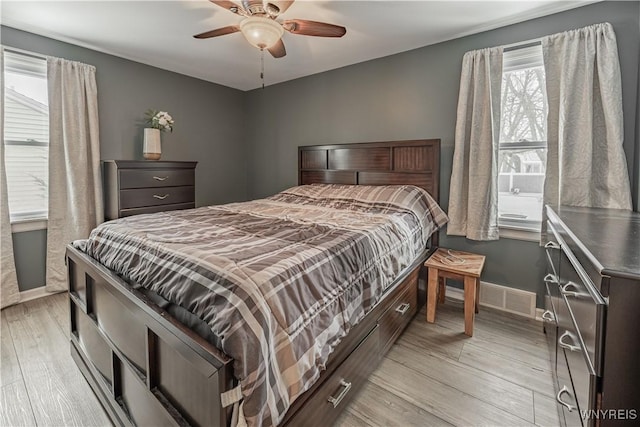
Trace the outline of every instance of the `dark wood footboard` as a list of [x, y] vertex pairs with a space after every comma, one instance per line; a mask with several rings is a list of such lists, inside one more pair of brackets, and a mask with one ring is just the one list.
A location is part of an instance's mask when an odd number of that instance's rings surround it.
[[198, 425], [203, 426], [228, 425], [230, 413], [220, 407], [220, 393], [233, 387], [233, 378], [231, 374], [231, 359], [155, 305], [113, 273], [76, 249], [67, 247], [71, 326], [71, 350], [74, 358], [114, 423], [124, 425]]

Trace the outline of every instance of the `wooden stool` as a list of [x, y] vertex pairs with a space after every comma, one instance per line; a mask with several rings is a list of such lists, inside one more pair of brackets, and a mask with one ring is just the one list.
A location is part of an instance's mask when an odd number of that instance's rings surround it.
[[445, 279], [449, 278], [464, 281], [464, 289], [465, 335], [473, 336], [474, 315], [478, 312], [479, 288], [480, 277], [485, 261], [485, 256], [460, 251], [438, 248], [424, 264], [428, 269], [427, 309], [427, 322], [435, 323], [436, 301], [439, 292], [439, 302], [444, 302], [445, 290]]

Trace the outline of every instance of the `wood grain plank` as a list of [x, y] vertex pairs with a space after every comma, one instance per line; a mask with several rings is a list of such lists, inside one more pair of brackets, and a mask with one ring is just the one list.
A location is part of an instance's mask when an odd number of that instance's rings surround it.
[[421, 348], [410, 343], [404, 341], [396, 346], [388, 353], [387, 357], [434, 380], [438, 381], [496, 407], [507, 411], [532, 423], [534, 422], [533, 399], [533, 394], [531, 390], [456, 361], [423, 352]]
[[414, 320], [405, 331], [398, 342], [407, 341], [420, 346], [425, 351], [431, 354], [439, 354], [457, 361], [461, 353], [467, 337], [463, 335], [461, 330], [453, 331], [450, 329], [440, 327], [437, 323], [433, 324], [429, 324], [423, 321], [424, 317], [416, 315], [416, 319], [420, 317], [420, 321]]
[[10, 332], [8, 321], [6, 317], [4, 309], [1, 313], [0, 324], [1, 327], [0, 332], [0, 386], [4, 386], [22, 380], [22, 376]]
[[314, 171], [301, 171], [300, 184], [303, 185], [319, 183], [334, 184], [350, 184], [354, 185], [357, 184], [357, 173], [349, 171], [321, 171], [318, 170]]
[[22, 368], [26, 389], [29, 395], [37, 424], [42, 425], [60, 425], [71, 426], [94, 425], [111, 425], [95, 396], [71, 358], [69, 352], [69, 343], [48, 308], [44, 298], [7, 308], [7, 316], [18, 359]]
[[498, 420], [501, 425], [520, 426], [534, 425], [502, 409], [498, 408], [446, 384], [435, 380], [389, 358], [385, 358], [378, 369], [371, 377], [371, 381], [411, 403], [452, 424], [465, 426], [496, 425]]
[[530, 341], [543, 342], [545, 339], [542, 329], [542, 324], [538, 321], [534, 319], [530, 319], [514, 314], [502, 312], [489, 308], [484, 308], [482, 317], [478, 320], [489, 330], [502, 334], [503, 332], [506, 337], [518, 337]]
[[0, 425], [5, 426], [35, 426], [36, 423], [24, 383], [21, 379], [1, 387], [1, 404], [2, 410], [0, 410]]
[[62, 292], [45, 299], [45, 303], [49, 309], [52, 316], [56, 321], [60, 328], [66, 338], [69, 338], [70, 327], [69, 304], [68, 292]]
[[427, 146], [417, 146], [415, 147], [393, 147], [393, 170], [398, 171], [423, 171], [430, 170], [433, 164], [433, 157], [434, 153], [433, 147]]
[[539, 426], [551, 427], [560, 425], [558, 410], [558, 404], [554, 397], [549, 397], [534, 391], [534, 400], [535, 424]]
[[366, 386], [361, 390], [356, 399], [349, 407], [349, 411], [370, 426], [391, 426], [400, 424], [405, 425], [426, 425], [434, 427], [439, 426], [451, 426], [451, 424], [388, 391], [384, 388], [378, 385], [368, 381]]
[[333, 427], [369, 427], [373, 426], [377, 427], [379, 424], [370, 424], [366, 421], [353, 414], [350, 410], [346, 409], [341, 415], [335, 423]]
[[382, 170], [389, 171], [391, 168], [390, 158], [391, 160], [391, 152], [389, 147], [380, 147], [378, 148], [346, 148], [330, 150], [328, 154], [328, 169], [337, 170], [352, 170], [365, 171]]
[[300, 165], [301, 169], [327, 169], [327, 150], [304, 150], [300, 152], [301, 159], [300, 157], [301, 164]]
[[537, 366], [524, 362], [505, 357], [497, 353], [487, 351], [471, 342], [465, 344], [459, 359], [460, 362], [496, 376], [553, 398], [554, 393], [552, 375], [550, 369], [543, 369]]
[[[548, 369], [549, 361], [545, 339], [543, 335], [528, 335], [518, 331], [498, 330], [495, 326], [484, 321], [484, 309], [476, 317], [474, 338], [480, 338], [473, 341], [474, 345], [481, 346], [487, 350], [497, 353], [509, 358], [532, 364], [543, 369]], [[459, 331], [463, 325], [464, 317], [462, 310], [462, 304], [454, 305], [448, 300], [446, 304], [438, 306], [438, 315], [437, 324], [443, 328]]]

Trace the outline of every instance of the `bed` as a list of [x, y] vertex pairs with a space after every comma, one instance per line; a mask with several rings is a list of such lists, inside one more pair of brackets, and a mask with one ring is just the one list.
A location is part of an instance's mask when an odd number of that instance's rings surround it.
[[[174, 272], [185, 270], [184, 264], [177, 264], [174, 252], [162, 253], [165, 246], [182, 247], [182, 253], [198, 251], [201, 236], [220, 231], [220, 224], [241, 217], [250, 222], [228, 227], [224, 230], [244, 230], [239, 239], [221, 240], [217, 252], [257, 237], [287, 253], [286, 260], [263, 259], [266, 266], [248, 282], [261, 280], [263, 272], [283, 265], [311, 249], [289, 240], [290, 230], [279, 226], [282, 212], [269, 216], [282, 205], [287, 213], [281, 223], [301, 223], [299, 234], [309, 227], [325, 227], [336, 221], [338, 229], [319, 233], [341, 249], [348, 234], [359, 235], [359, 216], [373, 222], [378, 211], [340, 213], [345, 197], [368, 206], [367, 194], [386, 191], [386, 187], [356, 187], [352, 186], [413, 185], [427, 190], [437, 201], [439, 140], [410, 141], [299, 147], [299, 182], [300, 186], [264, 200], [153, 216], [144, 215], [98, 228], [87, 244], [67, 247], [69, 276], [72, 355], [114, 423], [125, 425], [235, 425], [239, 414], [246, 414], [251, 425], [331, 424], [361, 386], [417, 310], [417, 284], [420, 268], [435, 243], [404, 254], [402, 261], [385, 261], [379, 265], [398, 264], [392, 276], [377, 264], [362, 281], [355, 296], [346, 302], [342, 291], [338, 311], [328, 311], [333, 326], [321, 328], [325, 341], [317, 338], [300, 351], [284, 342], [305, 340], [302, 324], [312, 324], [336, 300], [329, 289], [322, 289], [323, 279], [329, 276], [333, 262], [319, 262], [327, 268], [316, 278], [305, 272], [306, 283], [317, 282], [320, 288], [301, 286], [299, 292], [285, 298], [261, 298], [248, 309], [250, 322], [273, 331], [272, 340], [258, 340], [254, 346], [248, 334], [234, 340], [229, 328], [236, 320], [221, 325], [205, 315], [208, 308], [196, 294], [198, 287], [189, 285], [190, 278], [206, 276], [201, 267], [216, 264], [211, 259], [193, 266], [178, 280], [179, 286], [164, 285], [177, 280], [152, 267], [157, 264], [175, 264]], [[225, 269], [215, 270], [216, 277], [234, 277], [246, 272], [244, 260], [234, 259]], [[217, 228], [192, 230], [181, 225], [187, 221], [204, 223], [215, 215]], [[277, 351], [264, 351], [265, 357], [253, 360], [256, 347], [267, 341], [276, 343]], [[273, 283], [273, 296], [284, 273], [279, 270], [259, 283]], [[274, 319], [260, 323], [260, 304], [267, 305]], [[274, 366], [281, 367], [289, 359], [292, 365], [276, 376], [263, 374]], [[326, 217], [317, 204], [327, 205], [342, 218]], [[130, 264], [123, 263], [123, 248], [132, 245], [144, 245], [129, 251]], [[267, 240], [264, 228], [253, 228], [259, 222], [269, 222], [273, 231]], [[237, 404], [224, 407], [220, 398], [232, 402], [243, 396], [244, 409]], [[227, 310], [232, 305], [220, 306], [220, 312], [233, 319], [237, 310]], [[196, 321], [180, 311], [181, 306], [194, 308]], [[305, 306], [297, 312], [294, 305], [277, 308], [291, 300]], [[369, 255], [359, 251], [356, 264], [364, 264]], [[205, 321], [215, 333], [210, 337], [200, 322]], [[150, 239], [140, 239], [130, 230], [139, 230]], [[254, 391], [242, 396], [237, 377], [243, 387]], [[305, 292], [318, 297], [305, 303]], [[398, 239], [411, 240], [408, 233]], [[317, 216], [311, 225], [308, 216]], [[155, 258], [138, 255], [153, 253]], [[308, 356], [314, 363], [303, 363]], [[121, 252], [106, 251], [117, 247]]]

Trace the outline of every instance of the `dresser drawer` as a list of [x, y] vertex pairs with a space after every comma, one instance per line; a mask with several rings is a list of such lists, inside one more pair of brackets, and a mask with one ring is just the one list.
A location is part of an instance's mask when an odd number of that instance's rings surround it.
[[553, 369], [555, 369], [557, 361], [556, 362], [557, 346], [557, 316], [549, 288], [549, 283], [545, 283], [545, 310], [542, 316], [543, 322], [543, 326], [549, 350], [550, 361]]
[[575, 321], [566, 303], [566, 299], [564, 296], [561, 310], [567, 313], [571, 321], [567, 327], [564, 321], [558, 329], [558, 353], [563, 352], [566, 358], [567, 365], [571, 376], [574, 390], [574, 395], [580, 409], [585, 410], [595, 407], [595, 373], [592, 366], [589, 362], [590, 360], [584, 348], [585, 345], [575, 325]]
[[548, 221], [547, 223], [548, 235], [548, 240], [545, 246], [545, 251], [547, 263], [547, 271], [557, 277], [559, 276], [560, 272], [559, 268], [560, 262], [561, 245], [557, 236], [559, 235], [558, 231], [555, 228], [552, 223]]
[[164, 205], [187, 203], [193, 202], [195, 198], [195, 187], [191, 186], [184, 186], [180, 187], [172, 187], [154, 188], [136, 189], [120, 190], [120, 208], [123, 210], [133, 208]]
[[567, 364], [571, 377], [573, 385], [575, 399], [581, 411], [585, 411], [591, 408], [595, 408], [596, 377], [591, 370], [586, 361], [581, 351], [574, 351], [563, 349], [566, 358]]
[[602, 371], [602, 355], [600, 351], [601, 346], [598, 340], [602, 326], [605, 304], [586, 275], [577, 262], [573, 262], [574, 258], [573, 253], [567, 248], [563, 248], [561, 263], [560, 292], [569, 309], [572, 319], [574, 319], [576, 332], [587, 356], [587, 364], [591, 365], [593, 372], [600, 375]]
[[582, 421], [578, 404], [575, 394], [570, 373], [564, 351], [560, 348], [558, 352], [557, 371], [557, 383], [558, 387], [556, 391], [556, 402], [558, 406], [558, 411], [561, 425], [564, 427], [575, 427], [582, 426]]
[[391, 305], [389, 309], [379, 318], [378, 322], [380, 329], [380, 355], [383, 356], [387, 352], [394, 342], [411, 320], [417, 311], [417, 282], [413, 281], [406, 290], [401, 293]]
[[119, 171], [120, 181], [120, 189], [131, 189], [138, 188], [161, 187], [195, 186], [195, 176], [194, 169], [159, 169], [155, 170], [131, 169], [123, 169]]
[[546, 295], [547, 300], [548, 298], [548, 308], [545, 300], [545, 310], [551, 310], [553, 315], [554, 319], [557, 319], [558, 309], [560, 301], [560, 293], [559, 286], [558, 277], [551, 273], [549, 273], [545, 276], [544, 280]]
[[290, 420], [287, 424], [288, 426], [323, 427], [332, 425], [345, 407], [363, 385], [378, 363], [379, 355], [378, 350], [379, 342], [379, 327], [376, 326], [341, 365], [337, 369], [333, 375], [315, 391], [310, 404], [304, 405]]

